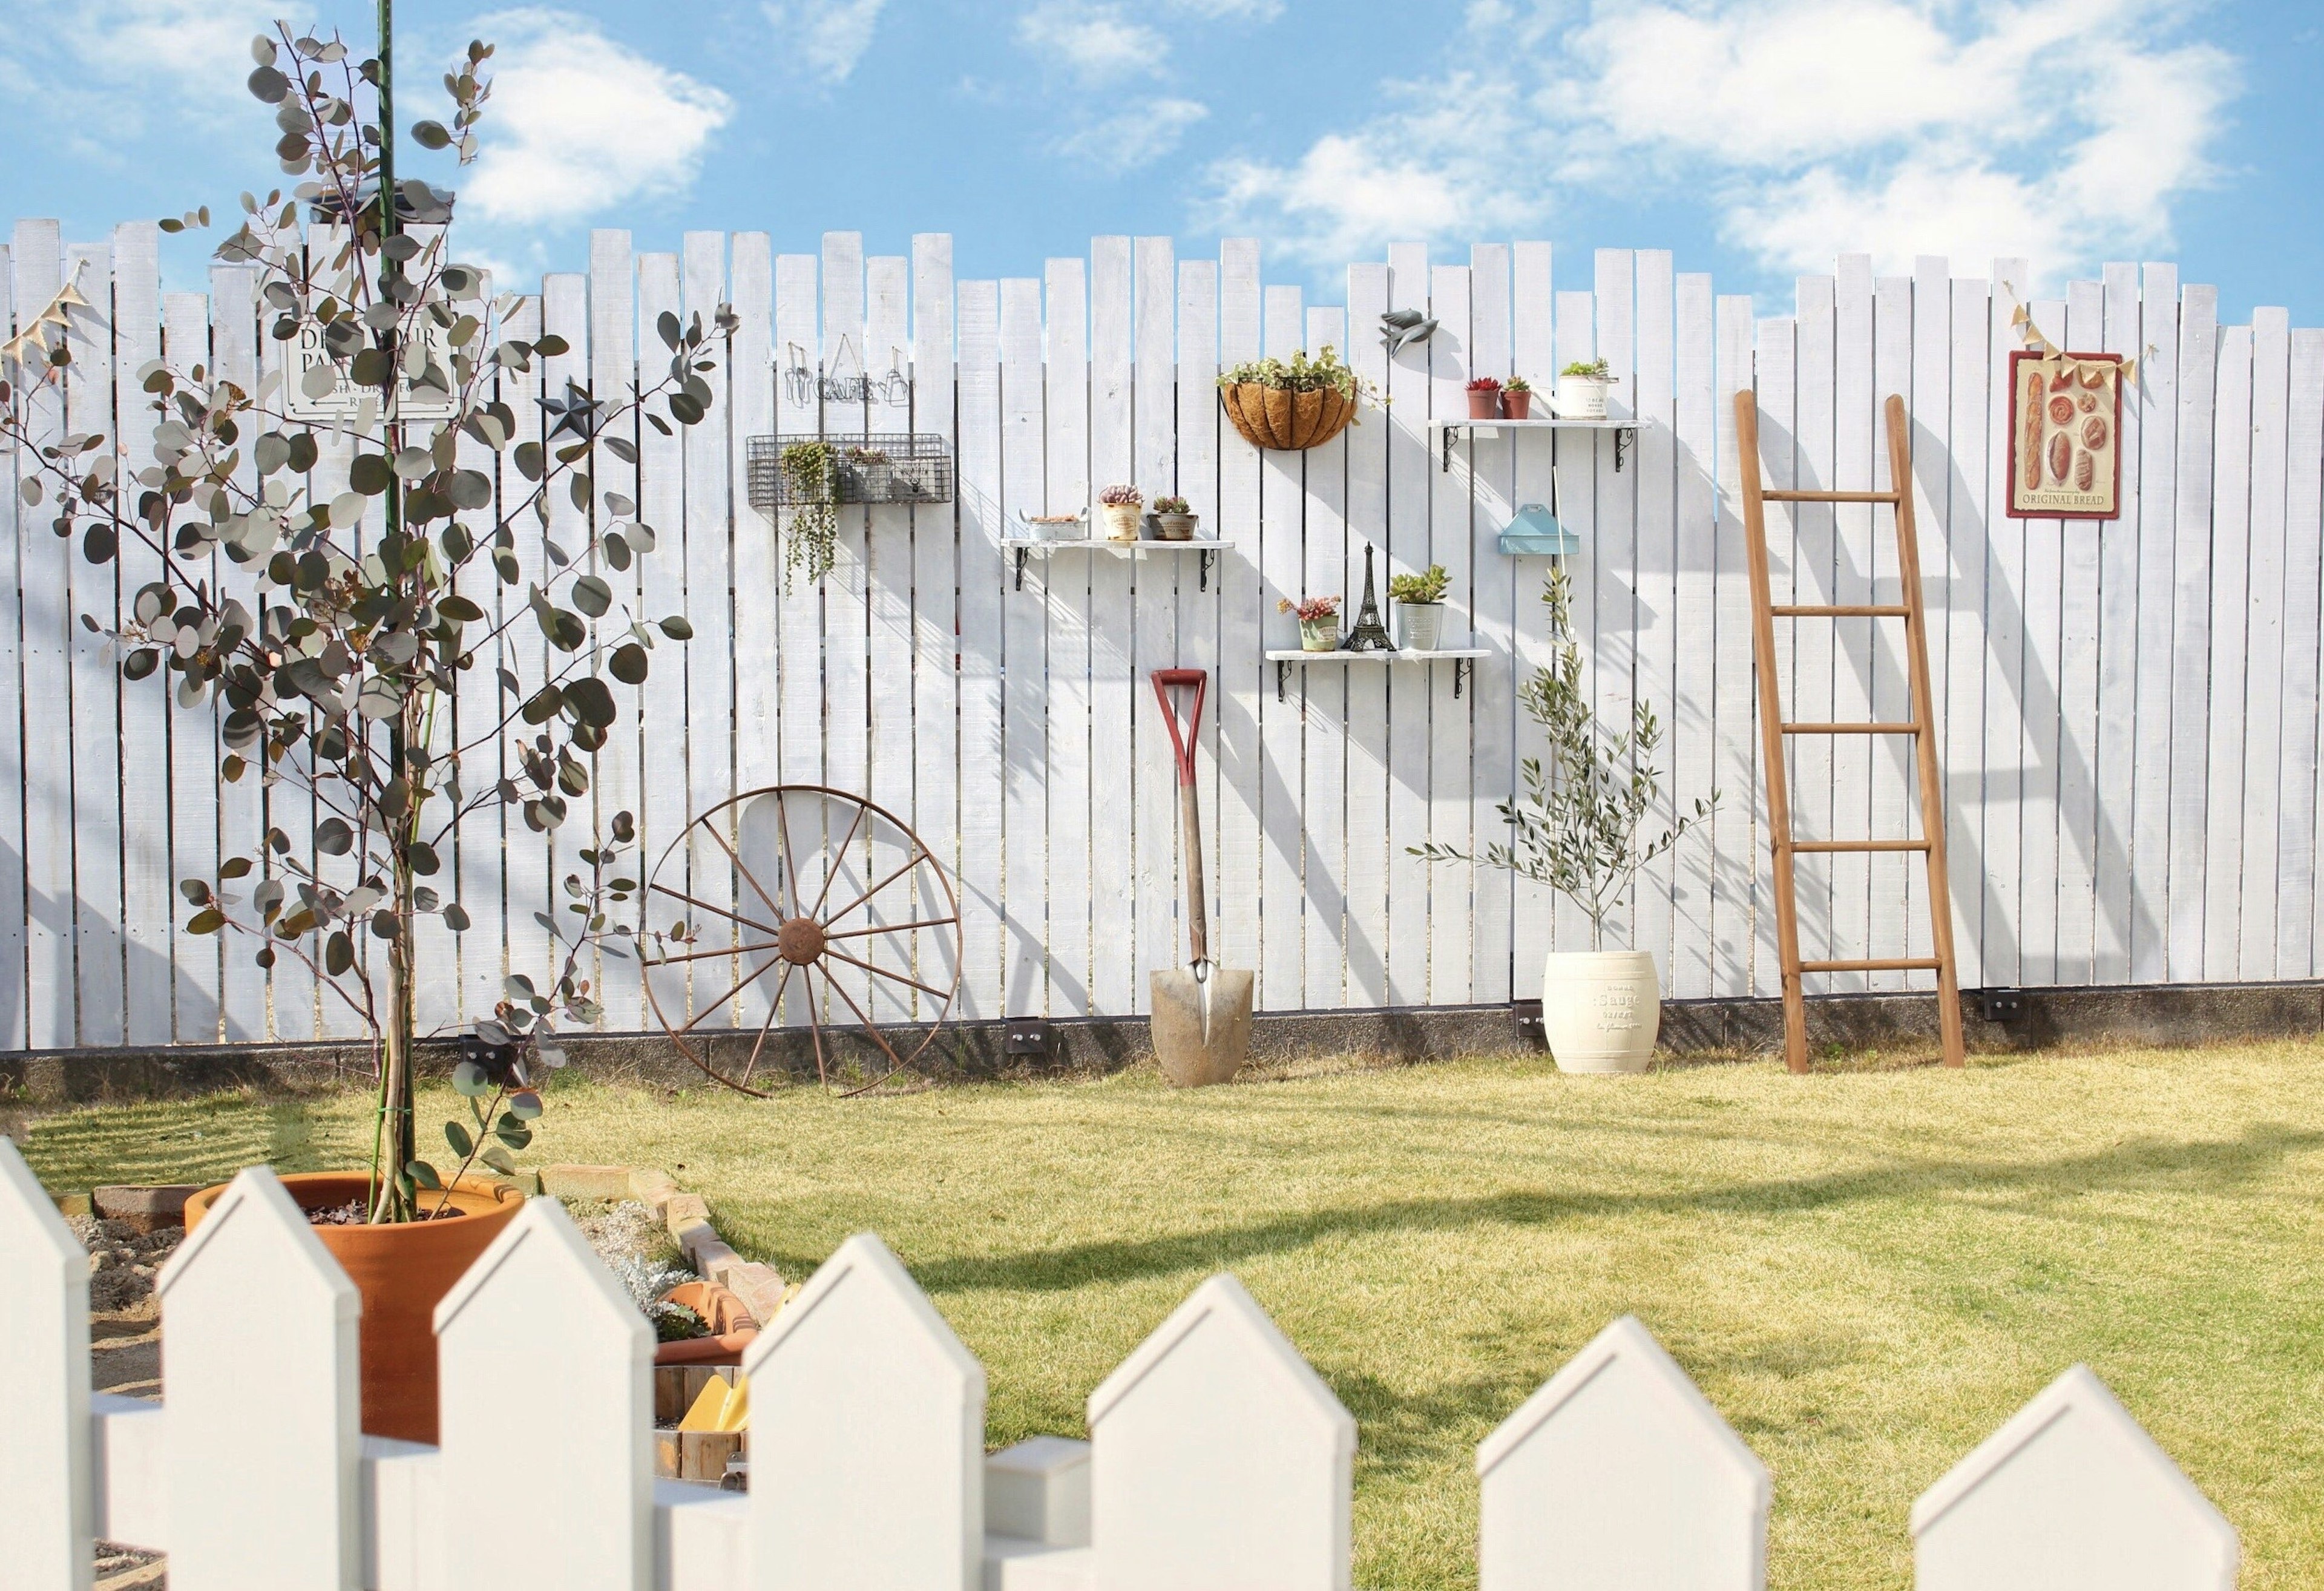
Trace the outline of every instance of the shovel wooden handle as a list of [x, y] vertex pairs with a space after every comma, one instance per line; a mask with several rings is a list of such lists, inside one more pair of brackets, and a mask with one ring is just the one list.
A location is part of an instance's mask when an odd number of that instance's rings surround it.
[[[1208, 961], [1206, 905], [1194, 754], [1207, 687], [1206, 670], [1174, 668], [1153, 670], [1150, 678], [1168, 728], [1176, 764], [1184, 838], [1183, 865], [1187, 882], [1191, 960], [1197, 965]], [[1174, 686], [1190, 686], [1194, 692], [1193, 706], [1183, 732], [1169, 693]]]

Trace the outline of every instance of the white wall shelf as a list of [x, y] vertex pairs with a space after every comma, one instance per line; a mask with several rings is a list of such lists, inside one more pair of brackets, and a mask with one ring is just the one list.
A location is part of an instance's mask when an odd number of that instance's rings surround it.
[[1142, 538], [1132, 541], [1119, 541], [1109, 538], [1003, 538], [1001, 546], [1014, 556], [1014, 589], [1021, 590], [1026, 561], [1032, 556], [1047, 558], [1058, 551], [1084, 550], [1116, 556], [1127, 555], [1141, 559], [1152, 554], [1198, 554], [1202, 588], [1207, 590], [1213, 555], [1235, 545], [1231, 541], [1198, 538], [1180, 542]]
[[1286, 699], [1288, 668], [1295, 664], [1306, 665], [1386, 665], [1402, 662], [1422, 663], [1450, 660], [1455, 664], [1454, 684], [1456, 699], [1462, 694], [1462, 686], [1476, 660], [1490, 655], [1485, 648], [1402, 649], [1370, 651], [1310, 651], [1303, 649], [1268, 649], [1264, 658], [1275, 665], [1278, 702]]
[[1471, 437], [1496, 437], [1501, 430], [1569, 430], [1613, 433], [1615, 443], [1615, 469], [1620, 473], [1628, 449], [1635, 445], [1637, 428], [1636, 421], [1610, 418], [1600, 420], [1551, 418], [1507, 419], [1456, 418], [1431, 420], [1427, 428], [1440, 435], [1440, 473], [1449, 472], [1456, 433], [1466, 432]]

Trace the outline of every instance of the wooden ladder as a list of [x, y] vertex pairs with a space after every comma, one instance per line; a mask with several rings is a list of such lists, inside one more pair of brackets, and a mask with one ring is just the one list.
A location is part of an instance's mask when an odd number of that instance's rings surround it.
[[[1908, 423], [1903, 398], [1891, 394], [1885, 406], [1892, 488], [1886, 492], [1767, 490], [1762, 483], [1755, 394], [1748, 388], [1737, 391], [1735, 402], [1750, 584], [1785, 1027], [1785, 1062], [1792, 1072], [1809, 1071], [1803, 975], [1847, 971], [1932, 970], [1937, 974], [1939, 1017], [1944, 1063], [1957, 1068], [1964, 1063], [1964, 1044], [1950, 910], [1941, 790], [1935, 751], [1925, 622], [1914, 510]], [[1934, 956], [1803, 961], [1799, 950], [1795, 869], [1798, 854], [1916, 852], [1925, 856]], [[1923, 839], [1794, 840], [1792, 831], [1784, 750], [1788, 735], [1909, 735], [1915, 742]], [[1775, 619], [1897, 618], [1904, 621], [1912, 713], [1907, 722], [1811, 722], [1784, 721], [1777, 682], [1774, 623]], [[1902, 602], [1895, 604], [1775, 604], [1772, 600], [1764, 508], [1768, 501], [1886, 505], [1895, 511]]]

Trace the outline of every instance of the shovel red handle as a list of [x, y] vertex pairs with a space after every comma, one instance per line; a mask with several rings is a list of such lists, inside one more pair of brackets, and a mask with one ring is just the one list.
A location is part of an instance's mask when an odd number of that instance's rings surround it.
[[[1187, 885], [1191, 958], [1200, 977], [1208, 965], [1206, 906], [1194, 753], [1207, 686], [1205, 669], [1172, 668], [1153, 670], [1150, 678], [1168, 727], [1176, 762], [1185, 848], [1183, 865]], [[1170, 693], [1173, 687], [1191, 687], [1194, 692], [1193, 706], [1183, 734]]]

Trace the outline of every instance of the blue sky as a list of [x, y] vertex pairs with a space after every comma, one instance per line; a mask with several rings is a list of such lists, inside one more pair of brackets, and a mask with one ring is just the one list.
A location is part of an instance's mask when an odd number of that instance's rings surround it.
[[[2046, 288], [2111, 259], [2176, 259], [2186, 280], [2218, 283], [2225, 316], [2285, 304], [2302, 325], [2324, 322], [2324, 12], [2292, 0], [2188, 5], [2167, 0], [1480, 0], [1466, 5], [1347, 0], [744, 0], [507, 8], [406, 0], [397, 22], [406, 116], [438, 110], [435, 81], [473, 34], [500, 44], [482, 162], [446, 179], [460, 189], [463, 251], [516, 278], [583, 266], [591, 225], [630, 226], [641, 248], [672, 248], [687, 228], [767, 229], [780, 251], [812, 251], [825, 229], [860, 229], [872, 253], [903, 253], [913, 231], [951, 231], [962, 275], [1028, 275], [1099, 233], [1172, 234], [1183, 253], [1209, 253], [1223, 233], [1261, 237], [1270, 274], [1336, 301], [1346, 260], [1376, 257], [1388, 238], [1425, 237], [1451, 254], [1476, 238], [1547, 237], [1560, 247], [1560, 286], [1586, 286], [1595, 246], [1658, 246], [1773, 312], [1789, 306], [1791, 279], [1845, 249], [1872, 251], [1884, 271], [1934, 252], [1977, 273], [1997, 252], [2030, 254]], [[70, 238], [205, 202], [230, 213], [239, 189], [273, 185], [272, 119], [243, 89], [248, 36], [280, 9], [268, 0], [0, 0], [0, 216], [60, 216]], [[368, 38], [369, 5], [327, 4], [290, 17]], [[182, 244], [166, 263], [174, 286], [200, 284], [201, 245]]]

